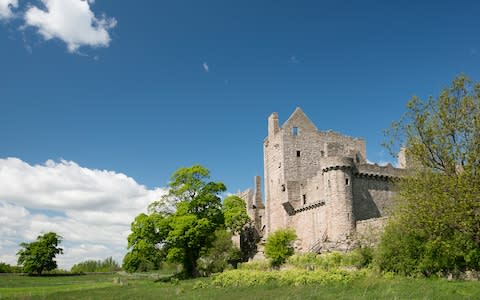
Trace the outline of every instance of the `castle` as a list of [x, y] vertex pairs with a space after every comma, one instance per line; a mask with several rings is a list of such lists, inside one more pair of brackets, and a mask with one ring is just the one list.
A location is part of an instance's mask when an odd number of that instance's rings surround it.
[[260, 176], [255, 176], [255, 187], [239, 194], [247, 203], [247, 211], [260, 237], [267, 238], [270, 233], [282, 228], [294, 228], [297, 235], [296, 250], [300, 252], [320, 252], [334, 250], [348, 250], [352, 245], [355, 235], [364, 232], [370, 226], [381, 227], [387, 213], [392, 206], [395, 194], [394, 179], [402, 175], [406, 163], [403, 155], [399, 155], [399, 168], [395, 168], [391, 165], [381, 166], [366, 162], [366, 145], [363, 139], [348, 137], [332, 131], [319, 131], [301, 109], [297, 108], [284, 124], [280, 127], [278, 113], [272, 113], [268, 119], [268, 135], [264, 141], [264, 178], [265, 206], [262, 200]]

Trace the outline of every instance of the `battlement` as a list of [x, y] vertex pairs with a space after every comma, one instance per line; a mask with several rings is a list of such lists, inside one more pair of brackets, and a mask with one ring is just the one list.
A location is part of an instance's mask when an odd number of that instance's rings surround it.
[[365, 177], [384, 178], [384, 179], [401, 177], [406, 175], [406, 170], [404, 169], [394, 168], [390, 163], [385, 166], [381, 166], [376, 164], [362, 164], [357, 166], [356, 172], [354, 174], [355, 176], [360, 177]]
[[322, 164], [322, 172], [327, 172], [331, 170], [343, 169], [348, 168], [353, 168], [355, 167], [353, 159], [349, 157], [326, 157], [328, 158], [323, 158], [321, 162]]

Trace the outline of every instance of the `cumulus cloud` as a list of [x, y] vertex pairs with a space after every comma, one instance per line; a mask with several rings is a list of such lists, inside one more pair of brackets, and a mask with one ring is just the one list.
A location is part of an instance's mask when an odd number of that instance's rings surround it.
[[19, 7], [18, 6], [18, 0], [0, 0], [0, 20], [7, 20], [13, 17], [12, 7], [13, 8]]
[[109, 30], [115, 27], [117, 22], [114, 18], [109, 18], [104, 15], [99, 16], [95, 16], [90, 6], [95, 1], [91, 0], [41, 0], [46, 9], [44, 10], [35, 6], [31, 6], [25, 13], [25, 22], [27, 26], [36, 27], [40, 35], [46, 40], [57, 38], [65, 42], [70, 52], [76, 52], [80, 46], [103, 47], [108, 47], [111, 40]]
[[205, 72], [209, 72], [209, 67], [207, 63], [205, 61], [202, 66]]
[[165, 192], [162, 188], [149, 189], [124, 174], [103, 170], [88, 169], [70, 161], [55, 162], [50, 160], [41, 165], [31, 165], [17, 158], [0, 159], [0, 261], [16, 264], [15, 254], [18, 249], [18, 244], [23, 241], [32, 241], [43, 232], [53, 231], [63, 236], [65, 243], [65, 253], [58, 260], [60, 267], [68, 268], [73, 264], [88, 259], [102, 259], [112, 255], [119, 261], [126, 251], [126, 241], [131, 223], [136, 215], [145, 211], [148, 204], [160, 198]]

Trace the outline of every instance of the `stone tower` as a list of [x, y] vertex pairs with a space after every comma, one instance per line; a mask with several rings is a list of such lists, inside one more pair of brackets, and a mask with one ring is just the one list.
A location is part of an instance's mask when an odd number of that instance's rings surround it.
[[322, 172], [326, 183], [325, 193], [327, 216], [327, 235], [330, 241], [340, 241], [348, 239], [352, 234], [355, 228], [355, 222], [353, 196], [353, 183], [352, 179], [354, 164], [352, 158], [336, 157], [325, 159]]
[[264, 159], [265, 208], [261, 200], [260, 177], [255, 177], [254, 190], [250, 189], [240, 194], [247, 204], [248, 212], [255, 225], [256, 230], [263, 239], [276, 230], [289, 227], [295, 229], [297, 235], [296, 250], [302, 252], [308, 251], [323, 252], [334, 250], [349, 250], [354, 243], [352, 239], [355, 233], [369, 232], [370, 227], [381, 227], [394, 200], [395, 192], [394, 179], [404, 174], [405, 170], [395, 168], [389, 164], [384, 166], [368, 163], [366, 159], [366, 146], [364, 140], [347, 136], [331, 131], [319, 131], [301, 109], [297, 108], [289, 118], [280, 126], [278, 113], [272, 113], [268, 119], [268, 134], [263, 143]]
[[[355, 159], [359, 162], [365, 162], [365, 144], [363, 140], [342, 136], [333, 132], [320, 132], [300, 108], [297, 108], [285, 123], [279, 128], [278, 113], [273, 113], [268, 120], [268, 135], [264, 142], [264, 169], [267, 218], [266, 222], [267, 234], [281, 228], [293, 226], [288, 210], [295, 210], [309, 204], [325, 201], [325, 188], [322, 177], [316, 178], [317, 174], [322, 171], [328, 157], [349, 157], [351, 161]], [[331, 190], [332, 195], [340, 193], [336, 190]], [[334, 171], [330, 176], [337, 178]], [[313, 190], [312, 184], [316, 185]]]

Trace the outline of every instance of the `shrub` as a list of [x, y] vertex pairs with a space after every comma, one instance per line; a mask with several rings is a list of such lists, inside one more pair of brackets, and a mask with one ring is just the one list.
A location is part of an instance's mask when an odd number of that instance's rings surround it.
[[315, 284], [325, 285], [335, 283], [348, 283], [355, 279], [365, 275], [365, 272], [359, 271], [350, 271], [335, 269], [336, 270], [327, 271], [321, 270], [311, 271], [295, 269], [286, 269], [288, 270], [274, 271], [240, 270], [232, 270], [214, 275], [210, 285], [224, 287], [235, 287], [256, 286], [270, 284], [274, 284], [280, 286], [299, 286]]
[[0, 273], [20, 273], [22, 272], [22, 268], [18, 266], [12, 266], [6, 263], [0, 262]]
[[287, 258], [294, 254], [293, 243], [297, 237], [295, 231], [292, 229], [280, 229], [270, 235], [267, 239], [265, 246], [265, 257], [270, 258], [272, 266], [277, 267], [281, 265], [285, 262]]
[[373, 248], [359, 248], [347, 253], [336, 252], [321, 254], [309, 253], [294, 255], [288, 258], [287, 263], [288, 264], [294, 267], [307, 270], [321, 270], [328, 271], [337, 269], [343, 267], [355, 267], [358, 269], [366, 267], [371, 263], [373, 252]]
[[238, 267], [238, 269], [247, 270], [251, 270], [266, 271], [271, 269], [271, 265], [269, 261], [264, 259], [263, 260], [259, 260], [251, 261], [239, 264]]
[[217, 230], [215, 233], [215, 239], [211, 247], [203, 251], [203, 255], [198, 259], [197, 264], [199, 273], [204, 276], [207, 276], [213, 273], [221, 272], [230, 266], [236, 267], [241, 258], [241, 253], [239, 249], [233, 245], [232, 238], [232, 234], [224, 230]]
[[93, 260], [89, 260], [76, 264], [71, 268], [71, 272], [74, 273], [82, 273], [105, 272], [115, 272], [120, 270], [121, 269], [119, 265], [112, 257], [109, 257], [102, 261], [100, 260], [97, 261]]

